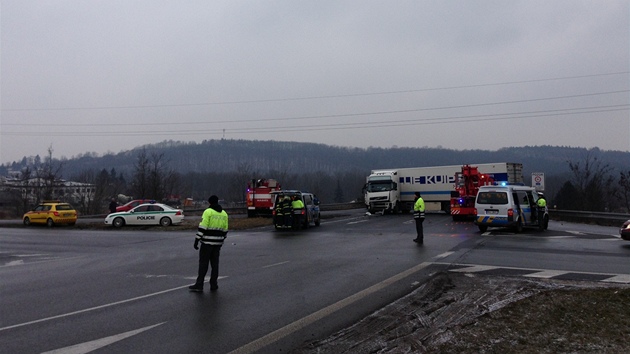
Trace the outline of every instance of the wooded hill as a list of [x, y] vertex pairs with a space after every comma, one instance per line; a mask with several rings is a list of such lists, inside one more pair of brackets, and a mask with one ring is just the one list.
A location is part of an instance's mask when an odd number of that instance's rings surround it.
[[[620, 172], [630, 172], [630, 153], [626, 152], [579, 148], [546, 146], [506, 147], [495, 151], [487, 150], [455, 150], [429, 147], [353, 148], [311, 143], [245, 140], [208, 140], [200, 143], [165, 141], [155, 144], [140, 146], [131, 150], [99, 156], [95, 153], [87, 153], [71, 158], [56, 159], [53, 155], [53, 163], [60, 164], [63, 179], [72, 179], [88, 170], [97, 171], [113, 169], [130, 180], [140, 153], [164, 155], [162, 161], [171, 169], [182, 176], [212, 174], [218, 178], [222, 175], [241, 176], [244, 181], [233, 181], [238, 185], [245, 185], [249, 178], [274, 178], [282, 180], [284, 187], [307, 188], [313, 191], [313, 187], [305, 185], [288, 185], [288, 181], [297, 184], [301, 176], [309, 175], [309, 180], [325, 177], [329, 182], [342, 179], [346, 181], [337, 186], [328, 184], [329, 189], [340, 188], [344, 191], [352, 187], [352, 192], [344, 194], [346, 199], [354, 199], [359, 196], [364, 178], [374, 169], [470, 164], [498, 162], [515, 162], [523, 164], [523, 173], [526, 184], [531, 184], [531, 172], [545, 172], [546, 186], [550, 193], [555, 193], [565, 181], [571, 179], [570, 163], [583, 163], [587, 157], [597, 159], [601, 164], [610, 166], [612, 175], [617, 178]], [[43, 159], [38, 157], [24, 157], [22, 161], [0, 166], [0, 174], [6, 176], [9, 168], [16, 171]], [[333, 192], [328, 193], [331, 200]], [[348, 174], [353, 176], [349, 181]]]
[[[299, 171], [308, 171], [332, 174], [354, 171], [362, 171], [366, 174], [373, 169], [451, 165], [499, 162], [517, 162], [523, 164], [525, 178], [533, 172], [544, 172], [550, 175], [566, 174], [570, 172], [568, 162], [576, 162], [583, 161], [588, 153], [619, 171], [630, 171], [630, 153], [626, 152], [567, 147], [541, 146], [510, 147], [497, 150], [455, 150], [440, 148], [419, 147], [365, 148], [352, 148], [310, 143], [238, 140], [210, 140], [199, 143], [192, 143], [169, 141], [142, 146], [115, 154], [108, 154], [101, 156], [95, 153], [87, 153], [71, 158], [62, 158], [64, 179], [88, 169], [114, 169], [124, 174], [131, 173], [140, 151], [146, 149], [148, 154], [155, 153], [164, 154], [164, 159], [172, 169], [183, 174], [190, 172], [226, 172], [237, 171], [245, 167], [262, 174], [272, 171], [294, 172]], [[26, 157], [20, 161], [0, 166], [0, 174], [6, 175], [8, 168], [19, 170], [32, 162], [35, 157]]]

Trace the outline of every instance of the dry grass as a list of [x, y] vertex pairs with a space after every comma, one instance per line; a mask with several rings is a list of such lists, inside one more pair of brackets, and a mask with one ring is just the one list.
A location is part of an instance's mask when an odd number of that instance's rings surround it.
[[622, 353], [630, 351], [630, 288], [604, 288], [602, 289], [587, 289], [555, 290], [544, 292], [511, 304], [500, 310], [480, 317], [476, 323], [454, 330], [452, 340], [436, 348], [436, 352], [451, 353]]
[[616, 285], [593, 282], [578, 282], [528, 279], [519, 277], [482, 276], [442, 273], [438, 273], [412, 293], [377, 311], [352, 326], [335, 333], [328, 338], [308, 343], [291, 354], [353, 353], [494, 353], [498, 354], [535, 353], [630, 353], [630, 287], [626, 285]]

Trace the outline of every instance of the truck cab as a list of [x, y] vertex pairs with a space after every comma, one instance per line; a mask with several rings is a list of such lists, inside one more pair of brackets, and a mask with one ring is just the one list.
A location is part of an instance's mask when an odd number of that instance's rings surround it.
[[393, 171], [374, 171], [371, 175], [367, 177], [367, 182], [364, 188], [365, 202], [367, 208], [370, 213], [374, 213], [380, 211], [398, 213], [400, 210], [400, 195], [397, 181], [398, 175], [397, 171], [391, 170]]

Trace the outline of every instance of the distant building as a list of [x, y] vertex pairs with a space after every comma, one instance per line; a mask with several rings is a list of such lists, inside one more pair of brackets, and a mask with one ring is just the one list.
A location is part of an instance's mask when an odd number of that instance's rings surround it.
[[93, 184], [61, 180], [55, 180], [52, 182], [38, 177], [25, 179], [18, 179], [14, 174], [7, 177], [0, 176], [0, 190], [3, 199], [12, 196], [14, 200], [17, 197], [28, 202], [30, 204], [34, 204], [43, 200], [44, 198], [49, 199], [60, 200], [71, 203], [82, 203], [93, 199], [95, 194], [95, 187]]

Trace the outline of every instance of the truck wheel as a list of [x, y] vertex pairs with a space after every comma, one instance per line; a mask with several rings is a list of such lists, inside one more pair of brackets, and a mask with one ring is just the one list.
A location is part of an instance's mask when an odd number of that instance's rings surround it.
[[488, 227], [484, 225], [478, 225], [478, 227], [481, 233], [483, 233], [487, 231]]

